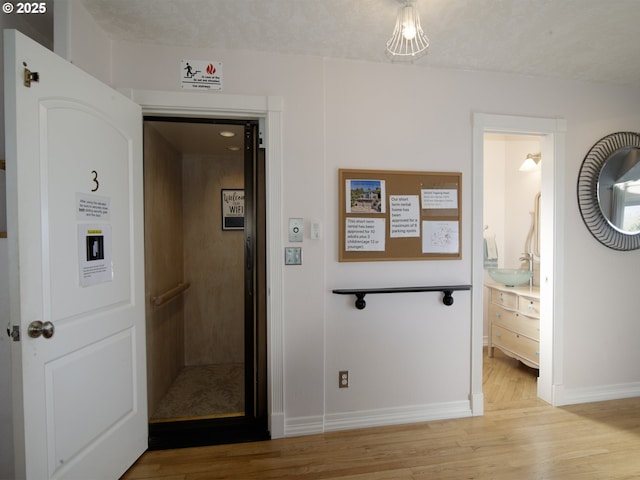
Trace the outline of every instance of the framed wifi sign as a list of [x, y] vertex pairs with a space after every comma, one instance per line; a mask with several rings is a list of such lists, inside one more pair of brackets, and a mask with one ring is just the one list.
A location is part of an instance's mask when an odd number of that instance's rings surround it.
[[245, 195], [243, 189], [222, 189], [222, 230], [240, 230], [244, 229], [244, 213]]

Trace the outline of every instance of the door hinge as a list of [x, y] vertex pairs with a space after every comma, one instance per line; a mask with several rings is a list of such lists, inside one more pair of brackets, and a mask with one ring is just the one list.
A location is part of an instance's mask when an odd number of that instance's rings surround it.
[[12, 338], [14, 342], [19, 342], [20, 340], [20, 326], [18, 325], [14, 325], [7, 328], [7, 335]]
[[27, 68], [27, 64], [23, 62], [24, 67], [24, 86], [30, 88], [31, 86], [31, 82], [39, 82], [39, 73], [37, 72], [32, 72]]

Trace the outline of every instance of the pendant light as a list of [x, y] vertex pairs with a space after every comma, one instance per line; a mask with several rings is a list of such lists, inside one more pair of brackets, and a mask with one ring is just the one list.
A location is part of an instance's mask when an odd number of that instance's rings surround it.
[[421, 27], [419, 14], [414, 0], [398, 0], [401, 5], [398, 12], [395, 28], [392, 36], [388, 41], [386, 45], [387, 54], [394, 60], [399, 60], [412, 61], [426, 54], [429, 46], [429, 40], [424, 33]]

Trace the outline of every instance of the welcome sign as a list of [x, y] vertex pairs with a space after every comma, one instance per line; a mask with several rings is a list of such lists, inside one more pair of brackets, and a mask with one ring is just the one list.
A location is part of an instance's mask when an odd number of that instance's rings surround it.
[[244, 227], [244, 205], [245, 195], [243, 189], [222, 189], [222, 226], [223, 230], [242, 230]]

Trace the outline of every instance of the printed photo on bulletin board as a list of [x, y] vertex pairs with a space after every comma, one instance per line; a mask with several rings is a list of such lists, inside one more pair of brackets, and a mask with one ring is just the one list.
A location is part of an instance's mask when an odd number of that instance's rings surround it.
[[243, 189], [222, 189], [222, 230], [244, 230], [244, 203], [245, 195]]
[[461, 259], [461, 172], [435, 172], [356, 170], [339, 169], [340, 194], [339, 231], [339, 261], [377, 261]]

